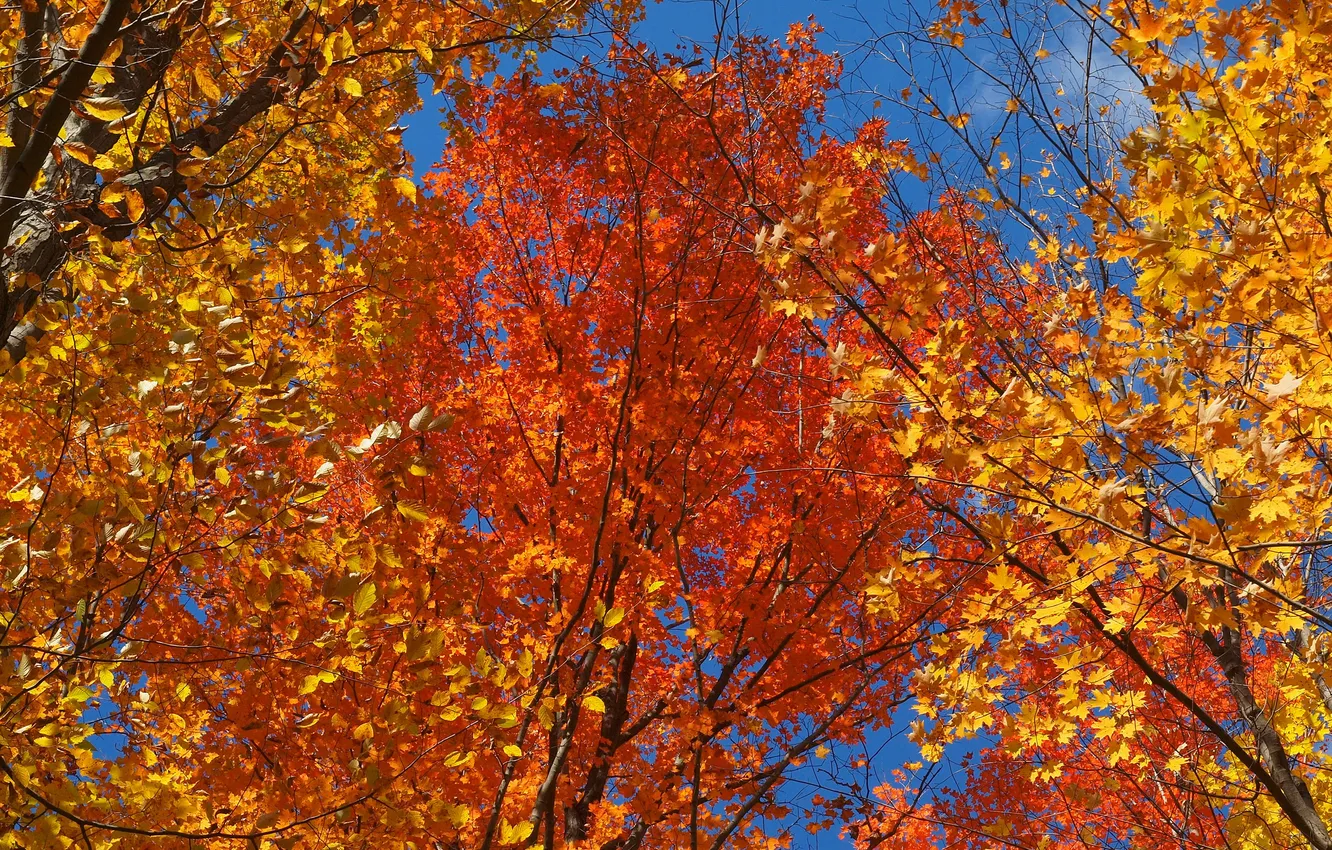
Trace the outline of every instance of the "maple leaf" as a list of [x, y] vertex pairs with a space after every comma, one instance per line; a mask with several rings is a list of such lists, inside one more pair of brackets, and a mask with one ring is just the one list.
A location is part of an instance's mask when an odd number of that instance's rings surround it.
[[1264, 384], [1265, 400], [1270, 404], [1282, 398], [1292, 395], [1303, 383], [1303, 379], [1287, 371], [1278, 381]]

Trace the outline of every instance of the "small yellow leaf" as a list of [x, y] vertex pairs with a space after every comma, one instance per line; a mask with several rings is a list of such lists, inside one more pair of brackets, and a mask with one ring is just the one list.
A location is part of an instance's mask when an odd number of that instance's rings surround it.
[[123, 104], [117, 99], [112, 97], [92, 98], [82, 102], [83, 110], [93, 117], [103, 121], [113, 121], [126, 115], [127, 111]]
[[[413, 202], [417, 200], [417, 188], [414, 182], [407, 178], [403, 177], [398, 177], [393, 180], [393, 185], [402, 196]], [[420, 430], [420, 425], [412, 425], [414, 430]], [[426, 410], [430, 409], [427, 406]]]
[[141, 195], [138, 191], [128, 187], [125, 191], [125, 199], [127, 214], [131, 222], [136, 222], [140, 220], [145, 210], [145, 205]]
[[465, 805], [445, 805], [444, 810], [453, 826], [459, 828], [466, 825], [471, 820], [471, 810]]
[[583, 707], [595, 712], [604, 713], [606, 709], [604, 702], [598, 697], [594, 695], [588, 695], [583, 698], [582, 703]]
[[137, 117], [137, 113], [127, 113], [127, 114], [106, 124], [106, 129], [110, 132], [117, 135], [121, 135], [129, 131], [133, 126]]
[[418, 502], [408, 500], [398, 501], [396, 505], [398, 512], [404, 517], [411, 520], [419, 522], [428, 522], [429, 516]]
[[354, 78], [348, 77], [343, 80], [341, 86], [344, 91], [353, 97], [361, 97], [363, 93], [362, 87], [359, 81]]
[[85, 144], [74, 142], [66, 142], [64, 146], [65, 153], [74, 159], [86, 165], [92, 165], [97, 156], [97, 152], [91, 147]]
[[208, 159], [196, 157], [184, 157], [177, 164], [176, 170], [180, 175], [188, 177], [197, 175], [203, 170]]
[[209, 101], [216, 102], [221, 100], [222, 94], [218, 84], [203, 66], [196, 66], [192, 72], [193, 78], [200, 91]]
[[361, 586], [356, 593], [353, 602], [353, 609], [357, 615], [363, 615], [373, 606], [377, 598], [377, 588], [372, 581]]
[[282, 252], [292, 254], [298, 253], [308, 246], [309, 240], [299, 235], [295, 235], [284, 238], [278, 243], [278, 247]]
[[608, 628], [613, 627], [623, 621], [625, 614], [624, 608], [614, 607], [607, 611], [603, 619], [604, 626]]
[[244, 37], [245, 31], [239, 22], [228, 20], [223, 24], [221, 24], [222, 42], [225, 45], [230, 46], [240, 41]]
[[310, 504], [318, 501], [328, 494], [328, 487], [314, 487], [303, 492], [293, 497], [293, 503], [300, 505]]
[[517, 745], [510, 744], [503, 747], [503, 752], [510, 757], [517, 758], [522, 756], [522, 751]]
[[528, 838], [533, 831], [534, 827], [530, 821], [523, 821], [516, 825], [511, 824], [506, 820], [502, 822], [500, 840], [502, 844], [508, 845], [520, 843]]

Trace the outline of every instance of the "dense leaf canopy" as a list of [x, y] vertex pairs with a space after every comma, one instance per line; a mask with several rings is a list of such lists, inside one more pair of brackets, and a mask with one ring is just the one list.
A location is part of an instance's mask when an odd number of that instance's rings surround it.
[[[1, 9], [0, 324], [0, 847], [782, 848], [1332, 848], [1329, 422], [1332, 227], [1327, 214], [1332, 20], [1316, 3], [1122, 0], [1049, 13], [1020, 0], [946, 0], [899, 33], [895, 123], [873, 116], [843, 129], [858, 79], [805, 22], [777, 41], [742, 32], [696, 48], [642, 43], [635, 3], [199, 2], [29, 0]], [[439, 160], [417, 181], [401, 128], [425, 79], [448, 104]], [[1127, 84], [1117, 100], [1096, 89], [1093, 70], [1108, 63]], [[588, 57], [547, 64], [541, 51], [578, 37]]]

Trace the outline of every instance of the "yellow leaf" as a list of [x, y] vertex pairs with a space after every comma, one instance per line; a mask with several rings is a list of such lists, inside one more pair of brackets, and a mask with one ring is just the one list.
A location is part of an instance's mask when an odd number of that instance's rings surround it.
[[82, 102], [83, 110], [93, 117], [103, 121], [113, 121], [127, 115], [127, 110], [118, 99], [110, 97], [92, 98]]
[[196, 157], [185, 157], [178, 161], [176, 169], [179, 174], [186, 177], [198, 175], [204, 168], [208, 159]]
[[341, 87], [345, 92], [353, 97], [361, 97], [363, 93], [362, 87], [359, 81], [354, 78], [348, 77], [342, 81]]
[[533, 824], [528, 821], [523, 821], [516, 825], [511, 824], [506, 820], [502, 822], [500, 838], [501, 843], [506, 845], [517, 844], [527, 839], [533, 831]]
[[64, 146], [65, 153], [74, 159], [86, 165], [92, 165], [97, 156], [97, 152], [91, 147], [85, 144], [74, 142], [66, 142]]
[[334, 682], [337, 678], [337, 674], [331, 671], [323, 670], [315, 674], [305, 676], [299, 689], [299, 694], [304, 695], [312, 692], [317, 688], [320, 683], [329, 683]]
[[418, 502], [407, 500], [397, 502], [396, 507], [399, 513], [405, 518], [419, 522], [428, 522], [429, 516]]
[[377, 598], [377, 588], [373, 582], [368, 582], [360, 587], [356, 593], [353, 602], [353, 609], [357, 615], [363, 615], [373, 606]]
[[221, 101], [222, 94], [218, 84], [202, 65], [196, 65], [192, 72], [193, 79], [204, 97], [213, 102]]
[[128, 187], [125, 191], [125, 199], [127, 214], [131, 222], [136, 222], [140, 220], [145, 210], [145, 205], [141, 195], [138, 191]]
[[293, 497], [293, 503], [299, 505], [311, 504], [320, 500], [328, 493], [328, 487], [315, 487]]
[[[398, 177], [393, 180], [393, 185], [402, 196], [413, 202], [417, 200], [417, 188], [414, 182], [407, 178], [403, 177]], [[415, 424], [411, 426], [414, 430], [421, 430], [420, 424]], [[429, 410], [428, 406], [422, 410]]]
[[510, 757], [517, 758], [522, 756], [522, 751], [517, 745], [510, 744], [503, 747], [503, 752]]
[[127, 113], [127, 114], [106, 124], [106, 129], [110, 132], [117, 135], [121, 135], [129, 131], [132, 128], [138, 113]]
[[1001, 564], [991, 571], [989, 578], [990, 583], [997, 592], [1002, 592], [1016, 587], [1018, 583], [1017, 578], [1010, 570], [1007, 564]]
[[603, 619], [604, 626], [608, 628], [613, 627], [623, 621], [625, 614], [624, 608], [614, 607], [607, 611]]
[[235, 44], [243, 38], [245, 31], [242, 25], [236, 21], [227, 20], [225, 24], [221, 25], [222, 43], [228, 46]]
[[469, 763], [474, 755], [470, 753], [464, 753], [455, 751], [449, 754], [443, 761], [445, 767], [458, 767], [463, 766]]
[[595, 712], [604, 713], [606, 709], [604, 702], [598, 697], [594, 695], [588, 695], [583, 698], [582, 703], [583, 707]]
[[448, 805], [446, 804], [443, 809], [453, 826], [459, 828], [466, 825], [471, 820], [471, 811], [466, 805]]
[[298, 235], [294, 235], [282, 239], [278, 244], [278, 248], [285, 253], [293, 254], [298, 253], [308, 246], [310, 240]]

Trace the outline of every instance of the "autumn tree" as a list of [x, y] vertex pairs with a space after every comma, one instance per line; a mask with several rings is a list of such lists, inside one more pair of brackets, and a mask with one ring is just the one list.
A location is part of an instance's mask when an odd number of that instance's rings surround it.
[[[1313, 6], [1269, 0], [1222, 12], [1200, 3], [1130, 0], [1045, 14], [1020, 3], [949, 2], [909, 25], [904, 122], [868, 121], [838, 139], [827, 132], [827, 100], [844, 73], [805, 26], [777, 44], [749, 37], [665, 56], [623, 34], [634, 8], [572, 4], [78, 5], [33, 2], [6, 14], [0, 319], [8, 340], [1, 408], [0, 804], [3, 846], [778, 847], [826, 829], [862, 846], [1329, 847], [1325, 450], [1326, 113], [1327, 18]], [[407, 177], [397, 124], [425, 71], [452, 102], [446, 147], [422, 186]], [[607, 55], [545, 76], [524, 56], [496, 76], [495, 50], [539, 44], [592, 18], [620, 29]], [[986, 71], [983, 111], [953, 70]], [[1120, 103], [1095, 88], [1093, 68], [1115, 67]], [[974, 44], [1001, 50], [1002, 64], [978, 62]]]
[[[413, 193], [395, 120], [418, 104], [416, 82], [425, 73], [447, 94], [467, 93], [501, 48], [524, 49], [578, 26], [590, 10], [585, 4], [265, 4], [39, 3], [3, 8], [4, 125], [0, 137], [1, 322], [6, 336], [3, 469], [9, 497], [4, 513], [0, 769], [5, 775], [6, 845], [102, 843], [123, 835], [282, 835], [278, 797], [260, 811], [235, 787], [206, 788], [158, 756], [190, 752], [214, 762], [202, 741], [211, 734], [247, 743], [260, 761], [263, 742], [207, 728], [216, 695], [191, 691], [192, 666], [160, 653], [197, 637], [207, 602], [223, 592], [211, 583], [210, 562], [269, 527], [282, 527], [288, 560], [321, 519], [310, 510], [319, 486], [294, 480], [285, 458], [264, 469], [242, 458], [316, 439], [327, 415], [308, 404], [309, 375], [296, 358], [301, 305], [314, 302], [325, 266], [382, 210], [404, 211], [401, 196]], [[211, 647], [213, 661], [247, 662], [230, 639]], [[341, 809], [307, 802], [287, 809], [333, 817]], [[151, 683], [161, 670], [176, 670], [170, 682]], [[628, 15], [629, 4], [604, 14]]]
[[[1205, 4], [1126, 2], [1069, 8], [1064, 18], [1084, 35], [1088, 58], [1104, 49], [1126, 72], [1147, 122], [1117, 134], [1113, 104], [1074, 84], [1025, 6], [951, 3], [921, 36], [946, 66], [975, 37], [1005, 44], [1014, 75], [991, 77], [999, 117], [972, 114], [944, 75], [918, 77], [905, 95], [972, 166], [933, 173], [980, 205], [989, 239], [974, 241], [970, 257], [1000, 246], [1000, 263], [1037, 292], [1022, 321], [992, 328], [994, 357], [977, 358], [967, 322], [943, 319], [921, 347], [904, 344], [900, 320], [937, 313], [936, 301], [994, 303], [983, 276], [951, 259], [943, 276], [922, 274], [922, 260], [890, 239], [865, 246], [842, 236], [841, 199], [852, 185], [871, 183], [891, 200], [924, 171], [914, 164], [868, 164], [860, 175], [824, 177], [785, 204], [780, 239], [761, 244], [763, 259], [798, 302], [833, 301], [864, 324], [852, 350], [866, 365], [849, 373], [839, 429], [896, 449], [909, 470], [916, 505], [934, 516], [934, 534], [901, 555], [913, 569], [892, 574], [901, 587], [925, 581], [943, 564], [971, 564], [969, 579], [951, 589], [944, 628], [920, 649], [921, 671], [913, 683], [923, 767], [879, 788], [880, 808], [858, 835], [865, 846], [940, 844], [1077, 847], [1106, 842], [1143, 846], [1329, 847], [1326, 758], [1331, 704], [1326, 676], [1327, 443], [1323, 399], [1326, 254], [1326, 16], [1312, 4], [1259, 2], [1222, 12]], [[850, 478], [902, 480], [873, 460], [843, 467]], [[907, 302], [881, 291], [886, 282], [906, 279]], [[948, 781], [929, 785], [938, 761], [955, 766]], [[903, 412], [889, 422], [868, 414], [887, 405]]]
[[[70, 300], [82, 290], [65, 265], [90, 243], [116, 243], [137, 234], [173, 252], [237, 228], [254, 238], [301, 234], [307, 241], [325, 230], [371, 175], [401, 167], [399, 117], [417, 104], [417, 78], [428, 74], [438, 90], [465, 90], [467, 77], [493, 66], [493, 47], [517, 49], [579, 23], [588, 3], [507, 2], [468, 4], [341, 2], [312, 7], [302, 3], [240, 4], [120, 0], [92, 3], [38, 1], [4, 8], [0, 63], [6, 70], [0, 94], [5, 106], [0, 165], [0, 245], [5, 245], [0, 325], [12, 357], [41, 326], [23, 315], [41, 300]], [[291, 196], [323, 197], [330, 210], [287, 210], [273, 202]]]
[[[450, 144], [422, 196], [390, 171], [349, 176], [341, 218], [264, 230], [197, 206], [173, 222], [170, 237], [93, 235], [61, 272], [89, 278], [73, 306], [49, 305], [40, 315], [51, 331], [11, 370], [8, 537], [7, 568], [5, 798], [10, 844], [437, 844], [443, 846], [749, 847], [783, 841], [795, 816], [816, 828], [846, 821], [855, 803], [791, 791], [787, 777], [812, 761], [863, 762], [866, 728], [890, 726], [938, 593], [904, 593], [892, 620], [867, 616], [865, 580], [926, 514], [901, 508], [905, 491], [864, 488], [826, 465], [825, 457], [873, 449], [826, 429], [834, 397], [822, 358], [830, 317], [822, 306], [767, 313], [766, 275], [752, 257], [760, 220], [747, 201], [799, 193], [814, 122], [838, 67], [799, 29], [785, 46], [744, 39], [725, 57], [659, 57], [624, 41], [607, 61], [543, 82], [528, 69], [460, 98]], [[308, 203], [340, 189], [297, 180], [299, 161], [276, 170], [312, 195], [254, 198], [256, 221], [334, 213]], [[824, 149], [820, 167], [840, 173], [884, 152], [880, 135]], [[921, 219], [926, 238], [955, 239], [954, 222]], [[246, 256], [266, 232], [275, 250]], [[886, 224], [866, 217], [865, 237]]]
[[[310, 599], [271, 587], [261, 555], [240, 572], [283, 604], [272, 608], [311, 669], [356, 673], [307, 677], [294, 696], [275, 693], [268, 712], [301, 711], [333, 748], [319, 764], [349, 785], [395, 780], [379, 798], [427, 822], [361, 821], [362, 835], [437, 835], [458, 846], [755, 847], [790, 841], [790, 820], [815, 829], [843, 823], [859, 805], [838, 794], [808, 795], [787, 780], [813, 762], [864, 763], [867, 729], [893, 727], [916, 647], [932, 623], [938, 591], [904, 593], [895, 619], [867, 617], [865, 575], [889, 558], [895, 541], [922, 535], [919, 511], [901, 509], [906, 491], [864, 487], [828, 466], [827, 457], [871, 449], [825, 430], [834, 404], [823, 353], [829, 316], [821, 307], [768, 316], [764, 273], [752, 259], [759, 218], [746, 204], [756, 188], [775, 197], [800, 190], [809, 132], [837, 66], [813, 48], [813, 33], [799, 29], [781, 49], [749, 39], [703, 72], [696, 56], [659, 58], [632, 44], [619, 45], [609, 64], [539, 81], [519, 74], [461, 109], [462, 127], [429, 181], [419, 232], [388, 231], [360, 248], [339, 279], [359, 296], [345, 309], [329, 312], [305, 359], [324, 364], [324, 391], [341, 412], [302, 478], [328, 463], [323, 501], [334, 536], [310, 561], [330, 566]], [[822, 168], [852, 172], [858, 158], [882, 155], [882, 137], [866, 137], [822, 152]], [[956, 232], [952, 219], [920, 220], [919, 230], [943, 244]], [[329, 604], [345, 612], [338, 639], [317, 643]], [[263, 662], [268, 680], [295, 681], [286, 658]]]

